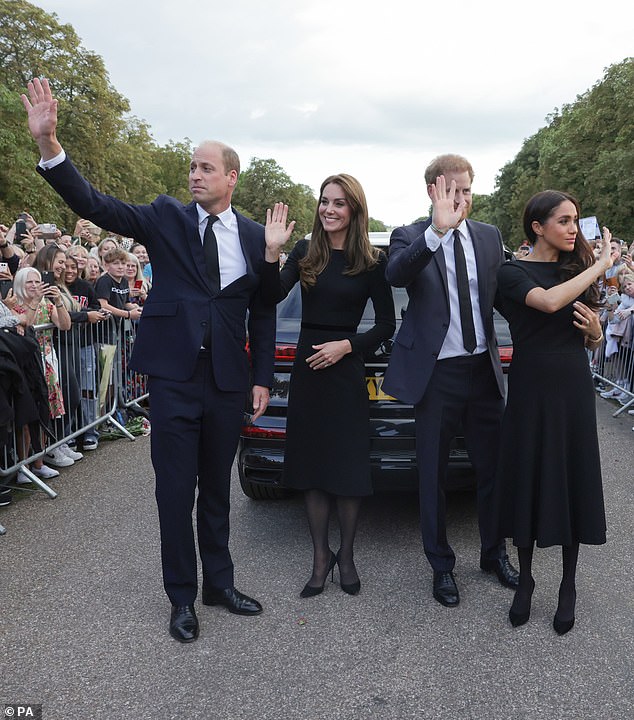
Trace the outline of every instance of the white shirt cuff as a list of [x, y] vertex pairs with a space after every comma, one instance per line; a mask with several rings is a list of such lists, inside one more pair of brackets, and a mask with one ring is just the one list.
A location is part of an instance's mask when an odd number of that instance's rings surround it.
[[429, 225], [425, 231], [425, 239], [428, 249], [434, 252], [439, 248], [443, 241], [447, 236], [447, 235], [454, 230], [451, 227], [443, 237], [439, 237], [431, 228]]
[[51, 159], [47, 160], [40, 159], [38, 166], [44, 170], [48, 170], [53, 168], [62, 163], [66, 158], [66, 152], [62, 149], [60, 153]]

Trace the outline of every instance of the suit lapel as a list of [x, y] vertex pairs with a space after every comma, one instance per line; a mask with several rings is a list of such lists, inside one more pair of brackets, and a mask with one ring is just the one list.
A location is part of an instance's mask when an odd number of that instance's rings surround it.
[[472, 241], [476, 262], [478, 282], [478, 291], [481, 308], [487, 307], [487, 302], [489, 287], [489, 278], [485, 277], [482, 268], [486, 266], [484, 255], [486, 251], [483, 238], [478, 232], [475, 226], [467, 219], [467, 225]]
[[[448, 289], [447, 272], [444, 252], [441, 245], [436, 252], [433, 253], [433, 260], [438, 270], [447, 303], [447, 307], [449, 308], [449, 296]], [[424, 229], [426, 230], [431, 223], [431, 218], [425, 224]]]
[[186, 215], [191, 224], [188, 223], [189, 228], [187, 234], [189, 248], [193, 258], [196, 273], [209, 292], [212, 290], [210, 282], [207, 274], [204, 254], [200, 237], [198, 213], [196, 203], [192, 203], [186, 207]]
[[243, 216], [233, 210], [237, 220], [238, 226], [238, 232], [242, 251], [246, 264], [246, 274], [250, 276], [255, 274], [255, 271], [253, 263], [251, 238], [248, 226], [244, 221]]

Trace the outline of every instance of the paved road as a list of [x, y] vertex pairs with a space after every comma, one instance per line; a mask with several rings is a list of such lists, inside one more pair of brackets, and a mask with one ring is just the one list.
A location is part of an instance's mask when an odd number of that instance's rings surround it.
[[582, 549], [578, 585], [577, 625], [568, 636], [557, 638], [551, 627], [558, 585], [559, 555], [556, 549], [538, 551], [535, 564], [536, 588], [530, 624], [513, 630], [506, 617], [512, 594], [478, 569], [478, 543], [473, 493], [453, 495], [449, 506], [451, 538], [458, 555], [457, 576], [463, 599], [458, 609], [445, 609], [431, 599], [430, 574], [420, 548], [415, 496], [375, 497], [365, 504], [356, 557], [364, 585], [360, 596], [350, 598], [334, 583], [319, 597], [302, 601], [297, 594], [308, 577], [310, 546], [300, 499], [268, 504], [250, 502], [234, 487], [232, 548], [237, 568], [236, 586], [261, 598], [266, 612], [258, 618], [239, 618], [219, 608], [198, 607], [202, 637], [192, 645], [178, 645], [167, 633], [169, 607], [162, 592], [158, 551], [158, 532], [147, 438], [106, 444], [65, 472], [55, 486], [60, 495], [53, 501], [38, 493], [0, 512], [9, 533], [0, 539], [0, 702], [42, 702], [46, 720], [204, 718], [215, 720], [360, 719], [453, 719], [618, 720], [633, 717], [634, 604], [632, 509], [633, 418], [611, 418], [609, 402], [598, 400], [609, 530], [608, 545]]

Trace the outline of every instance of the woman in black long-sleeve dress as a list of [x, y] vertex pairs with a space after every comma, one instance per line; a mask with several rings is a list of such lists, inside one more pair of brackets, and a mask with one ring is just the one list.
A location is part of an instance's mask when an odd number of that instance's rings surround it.
[[[360, 582], [353, 559], [353, 547], [362, 496], [371, 494], [368, 396], [365, 378], [364, 354], [392, 336], [395, 328], [394, 306], [390, 287], [385, 279], [385, 255], [370, 245], [368, 233], [368, 210], [363, 190], [356, 179], [346, 174], [329, 176], [322, 185], [310, 240], [301, 240], [295, 245], [279, 275], [280, 286], [273, 300], [280, 301], [297, 282], [301, 282], [302, 302], [302, 324], [290, 385], [284, 472], [284, 482], [289, 487], [303, 490], [314, 551], [312, 576], [300, 595], [309, 598], [322, 592], [328, 573], [338, 564], [342, 589], [350, 594], [359, 593]], [[341, 536], [341, 546], [336, 556], [329, 548], [328, 532], [332, 497], [335, 501]], [[356, 332], [369, 297], [374, 305], [375, 323], [366, 333]], [[281, 244], [267, 240], [267, 261], [277, 263]]]
[[508, 399], [503, 422], [501, 456], [498, 471], [497, 497], [500, 505], [500, 537], [511, 537], [518, 550], [521, 577], [508, 618], [515, 627], [529, 620], [532, 593], [535, 585], [531, 570], [534, 547], [562, 546], [563, 573], [553, 627], [561, 635], [573, 627], [576, 597], [575, 580], [579, 543], [600, 544], [605, 542], [605, 520], [595, 410], [595, 398], [586, 349], [596, 348], [603, 339], [597, 310], [599, 297], [597, 281], [611, 264], [609, 253], [610, 232], [604, 228], [604, 247], [598, 260], [578, 229], [579, 205], [568, 193], [546, 190], [529, 199], [524, 214], [524, 230], [534, 250], [528, 257], [502, 265], [498, 273], [498, 288], [513, 337], [514, 352], [509, 374]]

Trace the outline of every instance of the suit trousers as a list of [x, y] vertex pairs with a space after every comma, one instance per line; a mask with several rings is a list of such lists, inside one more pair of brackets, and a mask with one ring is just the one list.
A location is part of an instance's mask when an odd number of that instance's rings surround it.
[[220, 391], [214, 380], [209, 352], [201, 351], [192, 377], [183, 383], [151, 376], [148, 382], [152, 420], [151, 455], [156, 478], [156, 497], [160, 523], [162, 570], [165, 590], [173, 605], [192, 605], [197, 595], [197, 560], [192, 515], [197, 487], [197, 537], [203, 575], [203, 589], [233, 587], [233, 563], [228, 549], [231, 470], [239, 438], [245, 406], [245, 393]]
[[423, 398], [415, 407], [416, 447], [419, 476], [421, 530], [425, 553], [433, 569], [437, 571], [452, 571], [455, 564], [455, 555], [447, 540], [445, 486], [451, 441], [462, 429], [477, 481], [477, 504], [482, 556], [490, 559], [501, 557], [505, 552], [505, 541], [495, 537], [496, 519], [493, 515], [492, 497], [499, 450], [501, 422], [505, 402], [499, 393], [489, 354], [485, 352], [474, 356], [450, 358], [437, 361]]

